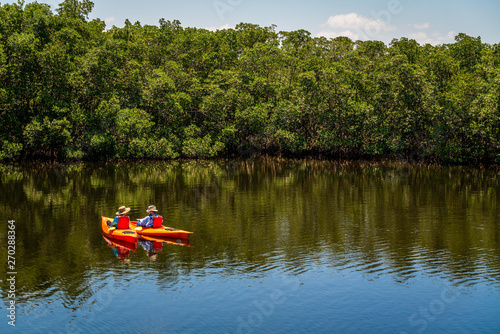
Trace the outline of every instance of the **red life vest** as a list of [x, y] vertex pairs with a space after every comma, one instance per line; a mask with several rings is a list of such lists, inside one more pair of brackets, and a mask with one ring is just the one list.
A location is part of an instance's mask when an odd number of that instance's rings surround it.
[[130, 217], [126, 216], [119, 216], [118, 219], [118, 223], [116, 228], [119, 229], [129, 229]]
[[163, 222], [163, 218], [162, 216], [158, 216], [153, 219], [153, 224], [152, 228], [156, 228], [161, 227], [161, 226]]

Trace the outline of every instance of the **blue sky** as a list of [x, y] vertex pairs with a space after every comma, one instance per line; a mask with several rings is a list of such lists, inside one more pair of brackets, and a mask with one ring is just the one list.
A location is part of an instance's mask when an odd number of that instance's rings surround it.
[[[472, 36], [481, 36], [483, 42], [495, 44], [500, 42], [500, 1], [478, 0], [474, 1], [456, 0], [361, 0], [354, 1], [338, 0], [310, 0], [306, 1], [284, 0], [165, 0], [94, 0], [95, 6], [90, 18], [99, 18], [105, 20], [109, 28], [114, 25], [121, 27], [126, 19], [143, 24], [157, 25], [160, 18], [168, 20], [179, 20], [183, 27], [194, 27], [212, 29], [232, 28], [240, 22], [254, 23], [262, 26], [277, 25], [277, 31], [288, 31], [304, 29], [310, 32], [313, 37], [320, 36], [330, 37], [347, 36], [355, 40], [380, 40], [388, 43], [394, 38], [406, 37], [415, 39], [420, 43], [439, 44], [453, 42], [455, 35], [462, 32]], [[39, 0], [55, 7], [61, 0]]]

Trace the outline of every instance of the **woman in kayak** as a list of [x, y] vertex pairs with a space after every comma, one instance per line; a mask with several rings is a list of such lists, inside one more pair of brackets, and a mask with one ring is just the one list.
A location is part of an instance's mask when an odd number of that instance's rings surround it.
[[117, 214], [116, 212], [116, 216], [113, 221], [114, 222], [107, 222], [109, 226], [113, 227], [117, 227], [118, 223], [119, 217], [125, 217], [126, 215], [131, 209], [124, 206], [120, 206], [122, 207], [119, 207]]
[[158, 211], [154, 205], [150, 205], [146, 211], [148, 212], [148, 216], [145, 217], [145, 218], [138, 220], [137, 221], [137, 226], [147, 227], [151, 227], [153, 226], [154, 218], [159, 217], [160, 217], [157, 213]]

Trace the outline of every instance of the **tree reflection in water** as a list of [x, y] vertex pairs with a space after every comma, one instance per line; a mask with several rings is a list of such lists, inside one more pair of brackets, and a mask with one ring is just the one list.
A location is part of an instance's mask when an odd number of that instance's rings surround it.
[[206, 271], [219, 270], [228, 275], [265, 271], [277, 266], [285, 270], [306, 271], [319, 263], [345, 270], [357, 270], [372, 276], [389, 275], [394, 281], [403, 283], [420, 272], [447, 278], [459, 284], [475, 284], [479, 282], [498, 281], [500, 277], [499, 174], [495, 170], [386, 163], [353, 162], [347, 163], [269, 158], [248, 160], [178, 161], [171, 162], [119, 163], [1, 166], [1, 217], [16, 220], [18, 267], [22, 273], [21, 289], [26, 292], [36, 291], [62, 277], [72, 277], [68, 289], [86, 285], [88, 267], [107, 269], [110, 252], [101, 252], [106, 246], [101, 237], [100, 216], [113, 214], [117, 206], [125, 204], [132, 209], [130, 215], [133, 220], [143, 214], [143, 208], [154, 202], [161, 210], [167, 225], [196, 232], [190, 237], [196, 247], [169, 247], [160, 252], [154, 247], [148, 258], [142, 252], [118, 256], [140, 263], [155, 258], [159, 277], [174, 277], [177, 272], [202, 274]]

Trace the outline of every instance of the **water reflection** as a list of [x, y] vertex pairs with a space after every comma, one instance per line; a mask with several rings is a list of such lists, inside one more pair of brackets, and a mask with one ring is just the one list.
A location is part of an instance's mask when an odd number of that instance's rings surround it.
[[130, 255], [130, 251], [137, 252], [137, 242], [133, 243], [121, 240], [114, 239], [110, 239], [103, 235], [103, 237], [111, 249], [118, 260], [122, 263], [128, 264], [130, 261], [129, 257]]
[[160, 252], [163, 248], [163, 243], [170, 245], [184, 246], [188, 247], [192, 247], [194, 246], [190, 243], [189, 239], [185, 239], [166, 237], [160, 237], [141, 235], [139, 239], [139, 241], [146, 241], [151, 243], [152, 247], [155, 251]]
[[170, 245], [193, 247], [193, 246], [188, 239], [183, 239], [164, 237], [155, 237], [143, 236], [139, 237], [135, 243], [132, 243], [117, 239], [111, 239], [103, 235], [104, 239], [107, 243], [120, 263], [129, 264], [130, 262], [130, 251], [138, 253], [137, 247], [139, 244], [146, 253], [149, 260], [153, 262], [157, 260], [157, 254], [164, 250], [163, 243]]
[[163, 238], [159, 237], [155, 237], [141, 236], [138, 240], [139, 245], [146, 251], [148, 259], [153, 262], [157, 260], [157, 254], [163, 250], [163, 243], [165, 242], [166, 244], [192, 247], [192, 246], [187, 239]]
[[[258, 159], [254, 160], [188, 161], [109, 164], [94, 164], [1, 166], [0, 171], [0, 209], [2, 217], [16, 220], [18, 265], [23, 277], [22, 288], [27, 292], [37, 291], [74, 272], [79, 276], [72, 285], [82, 282], [89, 267], [108, 269], [109, 251], [95, 252], [107, 248], [100, 235], [99, 217], [126, 202], [133, 220], [142, 214], [144, 209], [152, 202], [161, 210], [167, 225], [192, 231], [195, 248], [176, 240], [165, 241], [144, 240], [132, 249], [117, 244], [118, 259], [152, 265], [150, 261], [182, 267], [186, 274], [206, 275], [212, 269], [223, 275], [264, 275], [271, 270], [298, 275], [317, 268], [334, 268], [339, 271], [358, 271], [370, 279], [389, 277], [395, 282], [405, 284], [419, 275], [444, 277], [458, 284], [494, 284], [500, 280], [500, 229], [499, 224], [500, 174], [494, 170], [371, 163], [341, 163], [302, 160]], [[184, 245], [189, 247], [170, 247], [165, 251], [166, 244]], [[0, 255], [6, 257], [6, 248], [1, 246]]]

